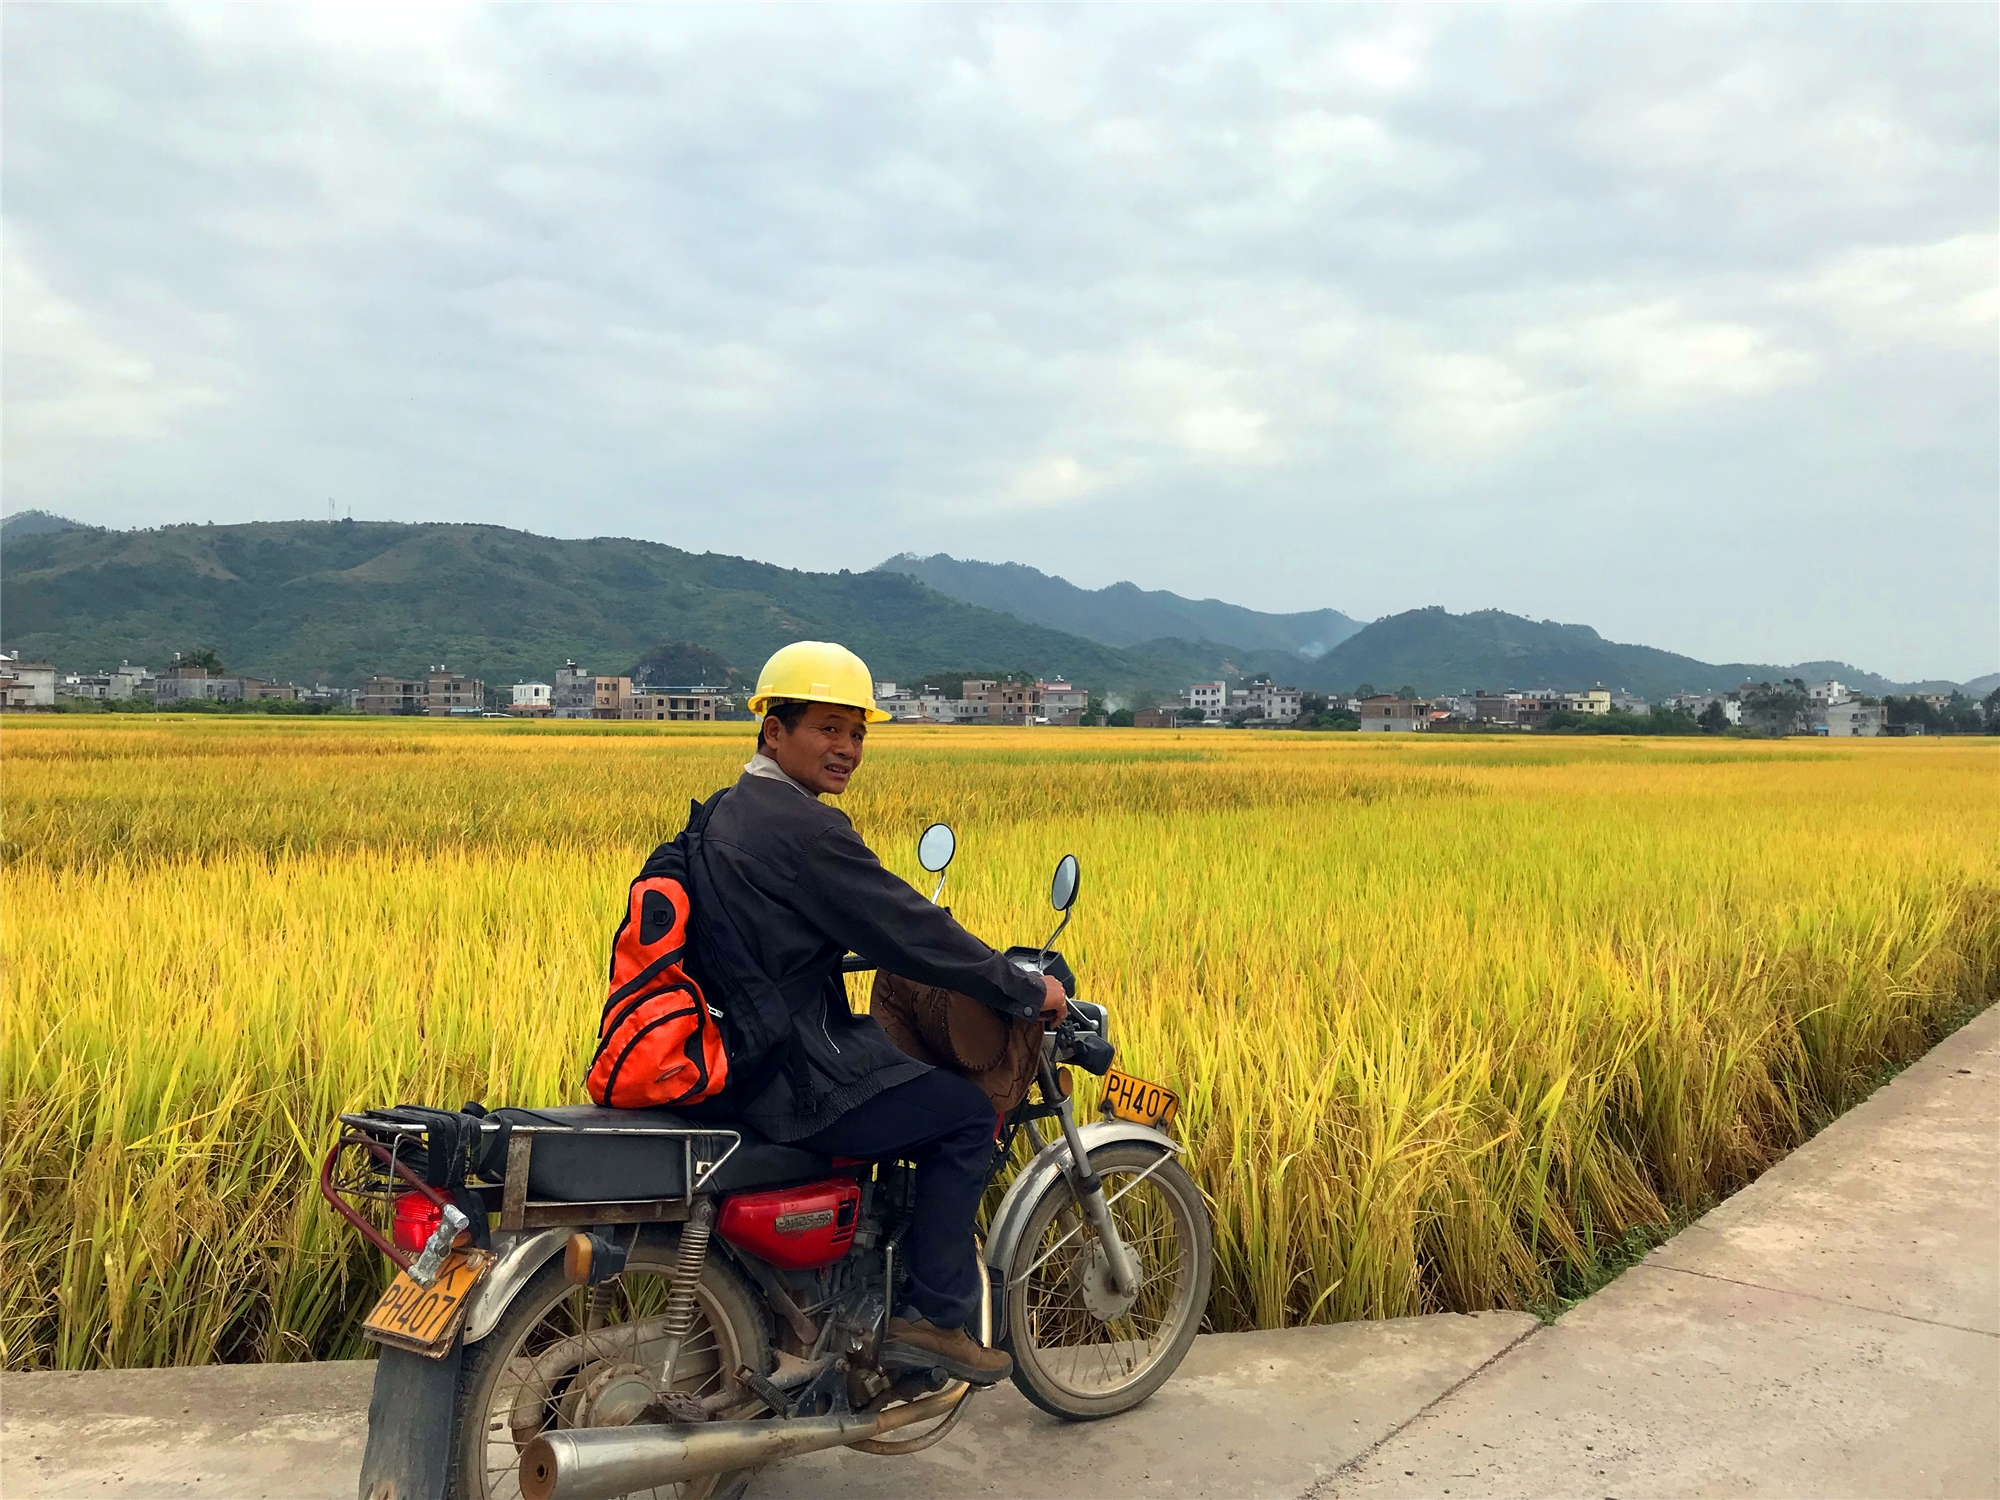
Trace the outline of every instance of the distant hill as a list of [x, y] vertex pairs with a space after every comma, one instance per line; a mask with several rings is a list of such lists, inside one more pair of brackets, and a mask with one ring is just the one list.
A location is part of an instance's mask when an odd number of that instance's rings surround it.
[[0, 544], [22, 537], [81, 529], [78, 523], [45, 511], [31, 509], [17, 512], [0, 520]]
[[1810, 682], [1834, 678], [1864, 692], [1947, 691], [1957, 685], [1943, 681], [1903, 685], [1841, 662], [1819, 661], [1786, 666], [1743, 662], [1712, 664], [1664, 650], [1607, 641], [1589, 626], [1540, 622], [1490, 609], [1456, 616], [1434, 606], [1375, 621], [1312, 664], [1302, 675], [1301, 685], [1325, 691], [1349, 691], [1366, 681], [1387, 692], [1406, 684], [1426, 694], [1472, 689], [1604, 686], [1625, 689], [1655, 700], [1680, 691], [1728, 691], [1746, 681], [1801, 677]]
[[213, 646], [231, 670], [273, 678], [353, 684], [376, 672], [409, 675], [440, 663], [496, 683], [544, 680], [568, 657], [604, 674], [623, 672], [663, 645], [662, 668], [752, 676], [771, 650], [795, 638], [838, 638], [861, 653], [879, 677], [907, 681], [960, 668], [1064, 674], [1095, 692], [1131, 697], [1174, 692], [1191, 680], [1282, 667], [1287, 658], [1199, 642], [1159, 641], [1128, 651], [947, 598], [908, 576], [881, 572], [818, 574], [627, 539], [557, 540], [490, 526], [347, 522], [173, 526], [145, 531], [72, 530], [10, 537], [0, 559], [5, 646], [73, 670], [130, 661], [162, 667], [176, 650]]
[[1090, 591], [1025, 565], [960, 560], [941, 553], [927, 557], [905, 552], [878, 565], [877, 571], [902, 573], [918, 578], [939, 593], [1038, 624], [1123, 648], [1162, 638], [1224, 643], [1240, 649], [1279, 651], [1310, 658], [1319, 656], [1361, 630], [1361, 623], [1335, 609], [1287, 614], [1266, 613], [1212, 599], [1194, 600], [1166, 591], [1148, 591], [1126, 581]]

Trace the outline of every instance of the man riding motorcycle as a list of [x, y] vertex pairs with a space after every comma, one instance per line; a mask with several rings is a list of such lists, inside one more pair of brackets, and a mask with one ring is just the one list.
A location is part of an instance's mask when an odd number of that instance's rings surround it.
[[885, 1329], [878, 1362], [887, 1370], [939, 1369], [976, 1385], [993, 1385], [1012, 1371], [1007, 1354], [983, 1347], [964, 1330], [980, 1299], [972, 1224], [988, 1175], [997, 1122], [991, 1101], [968, 1079], [913, 1059], [897, 1048], [874, 1018], [851, 1011], [839, 966], [850, 950], [887, 972], [968, 995], [1006, 1016], [1063, 1020], [1067, 996], [1055, 977], [1024, 972], [883, 866], [842, 813], [820, 799], [842, 794], [862, 762], [868, 725], [890, 717], [875, 706], [869, 669], [854, 653], [832, 642], [796, 642], [777, 651], [764, 665], [748, 706], [761, 716], [756, 750], [738, 782], [715, 804], [704, 833], [714, 894], [791, 1010], [791, 1032], [780, 1066], [756, 1069], [692, 1113], [705, 1119], [738, 1118], [772, 1139], [855, 1160], [905, 1159], [916, 1164], [915, 1202], [906, 1239], [910, 1288]]

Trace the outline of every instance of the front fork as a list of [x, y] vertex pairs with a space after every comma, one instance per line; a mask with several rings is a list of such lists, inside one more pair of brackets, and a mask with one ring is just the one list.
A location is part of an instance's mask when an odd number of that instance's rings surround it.
[[1040, 1083], [1044, 1098], [1054, 1106], [1072, 1161], [1066, 1172], [1084, 1218], [1102, 1246], [1112, 1284], [1121, 1296], [1131, 1296], [1138, 1284], [1138, 1269], [1129, 1249], [1124, 1245], [1104, 1195], [1101, 1177], [1092, 1172], [1075, 1118], [1073, 1099], [1061, 1089], [1051, 1061], [1045, 1055], [1040, 1063]]

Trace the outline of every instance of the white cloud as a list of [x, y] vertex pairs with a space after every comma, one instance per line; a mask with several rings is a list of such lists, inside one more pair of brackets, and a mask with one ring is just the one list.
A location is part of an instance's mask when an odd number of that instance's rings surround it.
[[2000, 317], [2000, 237], [1990, 233], [1961, 235], [1929, 244], [1866, 247], [1838, 255], [1800, 280], [1779, 290], [1781, 297], [1863, 328], [1895, 334], [1954, 338], [1977, 337]]
[[32, 460], [58, 448], [80, 464], [101, 444], [159, 440], [171, 436], [184, 417], [226, 402], [225, 394], [195, 372], [165, 368], [143, 349], [128, 345], [83, 308], [59, 294], [33, 264], [10, 225], [4, 262], [5, 343], [4, 347], [6, 441], [16, 460]]
[[[533, 7], [134, 8], [10, 7], [4, 73], [6, 498], [118, 524], [247, 516], [293, 490], [366, 497], [382, 513], [648, 536], [802, 566], [864, 566], [907, 547], [1058, 563], [1067, 576], [1214, 593], [1226, 548], [1278, 536], [1242, 603], [1376, 613], [1420, 603], [1511, 605], [1722, 658], [1849, 657], [1896, 671], [1990, 671], [2000, 361], [1993, 346], [1999, 221], [1990, 8], [1876, 7], [1823, 15], [1777, 8], [1389, 9]], [[1711, 559], [1768, 546], [1806, 569], [1885, 559], [1883, 584], [1843, 610], [1735, 591]], [[820, 522], [837, 507], [843, 556], [831, 558]], [[1563, 546], [1592, 566], [1542, 567]]]
[[1815, 364], [1808, 355], [1778, 346], [1764, 331], [1741, 323], [1699, 318], [1669, 300], [1636, 306], [1574, 322], [1531, 330], [1518, 340], [1522, 353], [1552, 369], [1574, 372], [1574, 377], [1613, 396], [1660, 402], [1697, 402], [1759, 394], [1782, 384], [1809, 378]]

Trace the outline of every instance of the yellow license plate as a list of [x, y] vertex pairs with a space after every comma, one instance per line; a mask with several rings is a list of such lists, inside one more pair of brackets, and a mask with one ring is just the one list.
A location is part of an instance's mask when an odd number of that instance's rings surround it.
[[1105, 1076], [1101, 1108], [1116, 1118], [1163, 1129], [1171, 1124], [1180, 1106], [1178, 1095], [1170, 1089], [1137, 1078], [1112, 1068]]
[[406, 1272], [400, 1271], [363, 1323], [364, 1335], [373, 1340], [437, 1358], [446, 1353], [468, 1306], [470, 1294], [496, 1258], [489, 1252], [463, 1248], [450, 1254], [433, 1286], [424, 1289]]

